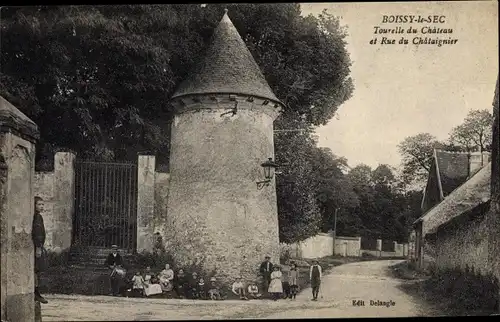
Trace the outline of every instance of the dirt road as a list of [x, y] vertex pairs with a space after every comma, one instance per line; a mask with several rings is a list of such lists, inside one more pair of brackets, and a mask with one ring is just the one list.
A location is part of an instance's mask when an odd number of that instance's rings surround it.
[[[311, 302], [311, 289], [306, 289], [294, 300], [282, 300], [275, 302], [267, 300], [243, 301], [202, 301], [171, 299], [152, 299], [118, 298], [104, 296], [56, 295], [46, 295], [50, 303], [42, 306], [43, 321], [139, 320], [164, 320], [257, 318], [360, 317], [400, 317], [429, 315], [421, 305], [396, 287], [403, 282], [389, 277], [387, 267], [400, 261], [372, 261], [347, 264], [336, 267], [330, 274], [324, 276], [319, 301]], [[377, 306], [371, 305], [370, 301], [379, 301]]]

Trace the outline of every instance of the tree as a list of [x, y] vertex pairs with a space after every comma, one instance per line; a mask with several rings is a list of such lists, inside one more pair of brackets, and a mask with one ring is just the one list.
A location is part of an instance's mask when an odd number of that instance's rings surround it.
[[[278, 170], [282, 173], [277, 175], [276, 179], [278, 202], [278, 215], [280, 231], [280, 242], [291, 243], [303, 240], [318, 233], [321, 227], [321, 215], [315, 195], [315, 185], [313, 173], [314, 169], [311, 160], [310, 156], [316, 145], [316, 141], [310, 134], [311, 129], [306, 127], [304, 131], [298, 132], [278, 132], [275, 136], [275, 148], [276, 160], [278, 164], [283, 165]], [[302, 128], [305, 126], [302, 121], [298, 121], [294, 119], [289, 119], [287, 123], [282, 119], [282, 124], [286, 124], [290, 128]]]
[[[228, 7], [230, 16], [262, 70], [274, 92], [286, 103], [285, 113], [301, 116], [311, 125], [325, 124], [354, 90], [349, 76], [351, 63], [345, 42], [346, 30], [340, 27], [337, 18], [325, 13], [318, 18], [300, 16], [300, 6], [296, 4], [209, 4], [205, 7], [195, 4], [185, 5], [70, 6], [2, 8], [1, 32], [2, 50], [0, 79], [2, 86], [1, 94], [14, 103], [41, 127], [41, 139], [37, 147], [37, 159], [51, 157], [55, 148], [73, 149], [83, 158], [102, 160], [134, 160], [137, 153], [147, 151], [156, 154], [159, 163], [168, 163], [169, 143], [169, 125], [173, 111], [168, 101], [178, 84], [193, 67], [203, 53], [216, 25], [222, 16], [224, 7]], [[53, 126], [62, 121], [65, 126]]]
[[371, 181], [376, 185], [391, 185], [395, 182], [396, 178], [390, 166], [386, 164], [381, 164], [375, 168], [371, 174]]
[[[347, 33], [337, 18], [325, 12], [317, 18], [300, 16], [300, 4], [209, 4], [203, 7], [198, 4], [171, 5], [50, 6], [2, 8], [1, 30], [2, 48], [0, 79], [0, 94], [17, 106], [40, 126], [41, 139], [37, 147], [37, 164], [50, 160], [57, 149], [72, 149], [80, 158], [96, 160], [135, 160], [138, 152], [148, 152], [156, 155], [160, 166], [168, 163], [170, 131], [168, 127], [174, 112], [168, 101], [177, 86], [194, 67], [203, 54], [213, 32], [227, 6], [231, 18], [277, 96], [287, 105], [275, 125], [277, 129], [297, 128], [290, 121], [298, 121], [307, 130], [303, 133], [292, 133], [276, 138], [276, 155], [287, 164], [287, 182], [297, 182], [278, 188], [281, 237], [289, 241], [315, 233], [316, 222], [309, 217], [317, 205], [312, 183], [306, 180], [311, 169], [305, 154], [313, 145], [312, 126], [326, 124], [343, 102], [350, 98], [354, 88], [349, 76], [351, 63], [345, 40]], [[294, 161], [296, 149], [304, 151], [304, 156]]]
[[352, 219], [349, 215], [350, 210], [355, 208], [359, 204], [359, 200], [353, 189], [353, 185], [344, 173], [348, 170], [347, 159], [335, 156], [330, 149], [324, 148], [315, 148], [312, 152], [311, 156], [314, 172], [313, 172], [317, 202], [322, 216], [322, 231], [326, 232], [334, 227], [334, 215], [338, 209], [338, 224], [341, 225], [345, 224], [353, 228], [350, 232], [354, 234], [358, 225], [352, 225]]
[[460, 147], [465, 151], [470, 152], [474, 150], [485, 151], [491, 151], [493, 116], [490, 111], [486, 110], [474, 110], [469, 112], [461, 125], [454, 127], [451, 131], [449, 137], [450, 142]]
[[408, 183], [417, 183], [425, 181], [430, 170], [434, 149], [444, 148], [446, 146], [437, 140], [434, 136], [428, 133], [421, 133], [416, 135], [407, 137], [398, 145], [398, 150], [402, 157], [402, 172], [403, 180]]

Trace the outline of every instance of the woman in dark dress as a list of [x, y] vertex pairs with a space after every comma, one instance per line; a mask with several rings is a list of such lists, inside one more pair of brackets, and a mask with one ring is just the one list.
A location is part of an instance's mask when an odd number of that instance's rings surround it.
[[177, 294], [179, 298], [187, 298], [188, 293], [189, 283], [188, 279], [183, 270], [184, 269], [180, 269], [175, 279], [175, 289]]

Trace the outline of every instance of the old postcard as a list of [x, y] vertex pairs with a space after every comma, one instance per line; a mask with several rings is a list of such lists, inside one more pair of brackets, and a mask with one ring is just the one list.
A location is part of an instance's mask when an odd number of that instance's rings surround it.
[[498, 1], [420, 2], [407, 2], [216, 4], [9, 6], [0, 8], [0, 119], [1, 321], [57, 321], [327, 318], [493, 315], [500, 313], [500, 177], [498, 89]]

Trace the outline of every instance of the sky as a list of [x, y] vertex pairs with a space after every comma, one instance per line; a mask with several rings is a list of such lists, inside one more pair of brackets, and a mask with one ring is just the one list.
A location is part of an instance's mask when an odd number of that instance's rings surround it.
[[[498, 3], [494, 1], [447, 1], [441, 2], [368, 3], [301, 3], [302, 15], [318, 14], [326, 8], [330, 14], [341, 17], [340, 25], [347, 25], [349, 33], [347, 48], [352, 59], [351, 74], [355, 87], [352, 98], [341, 105], [336, 116], [326, 125], [318, 128], [319, 146], [331, 148], [334, 154], [346, 157], [351, 167], [362, 163], [375, 167], [379, 164], [388, 164], [397, 168], [402, 162], [396, 146], [406, 137], [424, 132], [430, 133], [441, 140], [446, 140], [451, 129], [461, 123], [470, 110], [491, 109], [498, 72]], [[369, 45], [370, 40], [377, 36], [379, 43], [382, 35], [374, 35], [374, 27], [393, 28], [400, 25], [406, 29], [410, 26], [434, 26], [454, 29], [452, 34], [434, 34], [429, 36], [458, 39], [457, 44], [438, 47], [433, 45]], [[420, 24], [382, 24], [382, 15], [445, 15], [445, 24], [428, 23]], [[398, 40], [403, 36], [413, 39], [412, 35], [386, 35]]]

